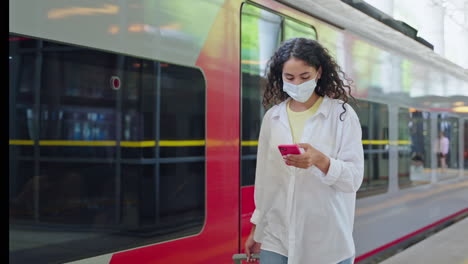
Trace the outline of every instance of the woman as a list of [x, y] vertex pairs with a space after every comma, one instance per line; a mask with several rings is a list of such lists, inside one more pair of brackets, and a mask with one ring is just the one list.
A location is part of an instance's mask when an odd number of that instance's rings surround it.
[[[355, 249], [352, 235], [356, 194], [362, 182], [364, 164], [360, 122], [355, 112], [347, 103], [349, 98], [345, 89], [350, 93], [350, 87], [339, 78], [338, 73], [344, 74], [325, 49], [316, 41], [303, 38], [295, 38], [284, 42], [272, 57], [269, 63], [267, 86], [263, 100], [264, 107], [272, 105], [263, 118], [259, 139], [255, 185], [255, 210], [251, 218], [253, 226], [245, 245], [248, 261], [252, 263], [251, 254], [260, 252], [260, 264], [304, 264], [309, 263], [320, 264], [353, 263]], [[282, 144], [298, 144], [303, 150], [303, 154], [281, 156], [277, 146]]]
[[440, 163], [441, 167], [441, 172], [444, 173], [445, 173], [446, 167], [447, 169], [446, 159], [449, 149], [449, 139], [446, 137], [444, 132], [440, 130], [439, 135], [438, 142], [435, 144], [438, 158], [439, 158]]

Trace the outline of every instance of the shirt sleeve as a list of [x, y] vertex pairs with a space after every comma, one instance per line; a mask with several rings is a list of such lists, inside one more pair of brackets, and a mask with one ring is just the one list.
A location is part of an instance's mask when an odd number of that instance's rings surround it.
[[351, 112], [344, 121], [343, 128], [341, 135], [341, 141], [336, 159], [329, 157], [330, 161], [330, 166], [326, 175], [322, 173], [321, 178], [322, 182], [333, 187], [342, 192], [357, 192], [361, 185], [363, 180], [364, 168], [364, 158], [362, 140], [362, 132], [360, 123], [358, 118], [354, 111]]

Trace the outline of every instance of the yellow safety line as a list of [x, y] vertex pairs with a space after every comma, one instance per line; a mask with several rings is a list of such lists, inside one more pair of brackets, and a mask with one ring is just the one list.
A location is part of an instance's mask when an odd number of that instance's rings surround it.
[[398, 140], [398, 144], [401, 145], [410, 145], [411, 143], [411, 141], [409, 140]]
[[244, 146], [256, 146], [258, 145], [258, 141], [242, 141], [241, 145]]
[[189, 140], [185, 141], [169, 140], [161, 140], [159, 145], [163, 147], [177, 147], [196, 146], [204, 146], [205, 144], [205, 140]]
[[152, 147], [156, 146], [156, 145], [155, 141], [121, 141], [120, 144], [123, 147], [137, 147], [135, 148], [142, 147]]
[[40, 140], [39, 143], [40, 146], [116, 146], [116, 142], [114, 141], [90, 141], [74, 140], [70, 141], [66, 140]]
[[389, 144], [389, 140], [362, 140], [362, 143], [365, 145], [385, 145]]
[[[118, 142], [114, 141], [95, 141], [73, 140], [40, 140], [39, 143], [40, 146], [116, 146]], [[164, 147], [179, 147], [202, 146], [206, 145], [206, 140], [159, 140], [159, 146]], [[388, 140], [362, 140], [363, 145], [407, 145], [411, 144], [411, 141], [407, 140], [390, 141]], [[119, 146], [126, 147], [132, 147], [136, 148], [149, 147], [156, 147], [156, 141], [121, 141]], [[9, 145], [34, 145], [34, 140], [9, 140]], [[258, 146], [258, 141], [242, 141], [241, 144], [243, 146]]]
[[[72, 140], [40, 140], [39, 143], [40, 146], [116, 146], [118, 142], [114, 141], [94, 141]], [[169, 140], [160, 140], [160, 146], [165, 147], [175, 147], [198, 146], [205, 146], [205, 140], [189, 140], [185, 141]], [[152, 147], [156, 146], [156, 141], [121, 141], [120, 144], [123, 147]], [[9, 140], [9, 145], [34, 145], [34, 140]]]
[[34, 141], [32, 140], [9, 140], [9, 145], [34, 145]]
[[411, 141], [407, 140], [389, 141], [391, 140], [362, 140], [362, 143], [365, 145], [389, 145], [387, 144], [394, 145], [407, 145], [411, 144]]

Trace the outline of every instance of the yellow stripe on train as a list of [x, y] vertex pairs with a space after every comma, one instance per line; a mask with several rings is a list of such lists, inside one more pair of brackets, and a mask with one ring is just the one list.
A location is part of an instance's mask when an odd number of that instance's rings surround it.
[[[40, 146], [117, 146], [117, 141], [97, 141], [75, 140], [40, 140], [39, 143]], [[159, 146], [166, 147], [177, 147], [200, 146], [205, 146], [205, 140], [188, 140], [184, 141], [174, 140], [159, 140]], [[119, 146], [126, 147], [132, 147], [136, 148], [149, 147], [156, 147], [156, 141], [121, 141]], [[34, 145], [34, 140], [9, 140], [9, 145]]]
[[412, 141], [408, 140], [396, 140], [398, 141], [390, 140], [362, 140], [362, 143], [365, 145], [410, 145]]
[[[117, 141], [96, 141], [74, 140], [40, 140], [39, 143], [40, 146], [111, 146], [117, 146]], [[182, 147], [201, 146], [205, 146], [206, 142], [205, 140], [159, 140], [159, 146], [164, 147]], [[363, 145], [407, 145], [411, 144], [411, 141], [407, 140], [389, 141], [391, 140], [362, 140]], [[119, 146], [126, 147], [137, 148], [152, 147], [156, 147], [156, 141], [121, 141]], [[34, 140], [9, 140], [9, 145], [34, 145]], [[242, 141], [241, 145], [245, 147], [254, 146], [258, 146], [258, 141]]]

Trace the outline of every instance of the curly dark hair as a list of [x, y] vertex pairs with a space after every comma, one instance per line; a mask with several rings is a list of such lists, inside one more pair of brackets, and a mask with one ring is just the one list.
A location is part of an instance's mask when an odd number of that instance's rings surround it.
[[[342, 100], [344, 112], [340, 114], [340, 121], [342, 116], [346, 111], [344, 104], [348, 103], [350, 96], [355, 102], [355, 98], [351, 94], [351, 85], [353, 81], [349, 79], [330, 55], [327, 49], [314, 40], [303, 38], [292, 38], [282, 43], [278, 50], [274, 54], [268, 62], [267, 73], [267, 78], [266, 89], [263, 98], [263, 104], [266, 109], [273, 104], [278, 104], [286, 99], [290, 96], [282, 90], [283, 84], [282, 73], [284, 64], [292, 57], [302, 60], [311, 66], [318, 70], [320, 66], [322, 70], [321, 77], [318, 81], [315, 93], [320, 96], [327, 96], [331, 98]], [[338, 72], [344, 78], [340, 79]], [[347, 85], [342, 81], [347, 80]], [[347, 94], [345, 88], [349, 90]]]

